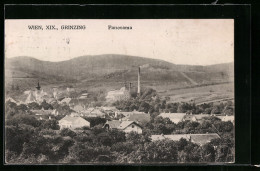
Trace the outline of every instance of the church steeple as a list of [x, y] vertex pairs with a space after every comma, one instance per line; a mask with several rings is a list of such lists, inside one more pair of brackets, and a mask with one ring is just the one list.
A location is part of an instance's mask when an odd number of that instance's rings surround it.
[[38, 80], [38, 84], [36, 88], [38, 90], [42, 89], [41, 88]]

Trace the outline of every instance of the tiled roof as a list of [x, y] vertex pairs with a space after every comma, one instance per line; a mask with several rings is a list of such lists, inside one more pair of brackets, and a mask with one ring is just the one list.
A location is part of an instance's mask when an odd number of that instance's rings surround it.
[[111, 120], [113, 121], [107, 121], [105, 124], [105, 125], [108, 124], [110, 128], [114, 129], [112, 128], [118, 128], [120, 126], [121, 122], [122, 121], [116, 120]]
[[192, 120], [194, 117], [194, 115], [185, 115], [183, 119], [186, 120]]
[[67, 115], [58, 122], [63, 121], [71, 122], [73, 126], [74, 125], [78, 125], [76, 124], [81, 121], [87, 122], [90, 123], [81, 117], [77, 116], [74, 117], [69, 115]]
[[77, 105], [73, 107], [73, 110], [77, 111], [81, 111], [85, 109], [80, 105]]
[[232, 115], [230, 116], [215, 116], [218, 118], [222, 120], [223, 121], [229, 121], [234, 122], [234, 116]]
[[175, 134], [173, 135], [152, 135], [151, 137], [152, 141], [160, 140], [169, 139], [174, 141], [178, 141], [182, 138], [187, 139], [185, 140], [189, 140], [190, 139], [190, 135], [188, 134]]
[[117, 112], [126, 116], [134, 115], [145, 114], [147, 113], [137, 111], [127, 112], [123, 112], [119, 111], [121, 112]]
[[220, 138], [218, 134], [214, 133], [212, 134], [192, 134], [190, 135], [191, 137], [192, 142], [197, 143], [195, 144], [203, 145], [210, 142], [212, 139]]
[[47, 115], [52, 114], [53, 110], [32, 110], [30, 111], [36, 114], [45, 115]]
[[133, 121], [122, 121], [122, 122], [118, 128], [119, 129], [124, 129], [130, 125], [130, 124], [134, 123], [139, 126], [138, 124], [137, 124]]
[[208, 114], [197, 114], [199, 115], [194, 115], [197, 120], [200, 120], [206, 117], [210, 117], [210, 115]]
[[128, 119], [128, 121], [143, 122], [149, 122], [150, 120], [150, 114], [132, 114], [134, 115], [130, 115], [126, 117], [122, 118], [122, 120], [127, 121]]

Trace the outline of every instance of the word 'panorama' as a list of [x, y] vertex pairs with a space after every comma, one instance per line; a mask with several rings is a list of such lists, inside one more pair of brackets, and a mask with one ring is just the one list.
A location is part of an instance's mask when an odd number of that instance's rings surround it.
[[132, 30], [132, 26], [116, 26], [108, 25], [108, 30]]

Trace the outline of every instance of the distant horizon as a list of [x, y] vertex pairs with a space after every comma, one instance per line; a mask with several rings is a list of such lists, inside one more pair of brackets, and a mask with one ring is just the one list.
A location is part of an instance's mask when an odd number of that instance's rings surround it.
[[[220, 63], [226, 63], [234, 61], [234, 19], [59, 19], [24, 19], [22, 20], [5, 20], [5, 57], [24, 56], [32, 56], [45, 61], [63, 61], [71, 59], [76, 56], [107, 54], [122, 54], [134, 56], [140, 56], [148, 58], [159, 59], [176, 64], [199, 65], [210, 65]], [[84, 29], [62, 29], [62, 26], [80, 26], [84, 26]], [[130, 29], [110, 29], [110, 27], [122, 27], [132, 28]], [[51, 25], [56, 29], [50, 30], [45, 28]], [[39, 26], [41, 29], [29, 29], [33, 26]]]
[[223, 64], [234, 63], [234, 61], [229, 62], [225, 62], [212, 64], [205, 65], [191, 64], [179, 64], [173, 63], [169, 61], [166, 61], [162, 59], [156, 59], [147, 57], [139, 56], [130, 55], [118, 54], [100, 54], [98, 55], [85, 55], [73, 57], [70, 59], [65, 60], [61, 61], [51, 61], [39, 59], [35, 57], [31, 56], [18, 56], [10, 57], [5, 57], [8, 59], [18, 58], [20, 57], [20, 58], [24, 57], [31, 58], [44, 62], [48, 62], [55, 63], [67, 61], [73, 60], [77, 58], [83, 57], [98, 56], [112, 55], [119, 56], [126, 56], [131, 57], [144, 58], [154, 60], [159, 60], [173, 64], [177, 65], [181, 65], [198, 66], [207, 66]]

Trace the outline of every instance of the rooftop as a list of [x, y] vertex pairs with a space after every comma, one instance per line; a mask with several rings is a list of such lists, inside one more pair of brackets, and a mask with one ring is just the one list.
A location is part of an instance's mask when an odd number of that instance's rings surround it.
[[169, 118], [172, 122], [176, 123], [181, 122], [186, 114], [187, 113], [162, 113], [159, 115], [157, 115], [162, 117], [165, 118]]
[[210, 134], [182, 134], [166, 135], [151, 135], [152, 142], [153, 141], [168, 139], [175, 141], [179, 141], [182, 138], [186, 139], [187, 141], [191, 140], [192, 142], [202, 146], [203, 145], [210, 142], [213, 139], [220, 138], [218, 134], [214, 133]]

